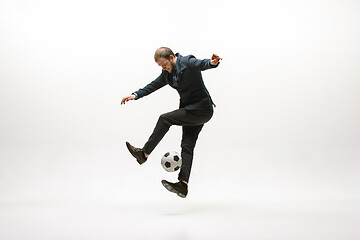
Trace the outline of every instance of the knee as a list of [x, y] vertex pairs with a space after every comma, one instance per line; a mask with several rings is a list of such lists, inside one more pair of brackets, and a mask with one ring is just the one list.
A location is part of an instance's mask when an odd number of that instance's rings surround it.
[[170, 125], [168, 123], [168, 121], [169, 123], [168, 118], [166, 114], [161, 114], [158, 119], [158, 122], [163, 123], [161, 124]]
[[162, 114], [159, 116], [159, 120], [165, 120], [166, 118], [166, 114]]

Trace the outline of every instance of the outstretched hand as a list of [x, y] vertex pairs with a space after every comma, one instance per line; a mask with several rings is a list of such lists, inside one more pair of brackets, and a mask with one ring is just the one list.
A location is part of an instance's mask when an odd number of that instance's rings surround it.
[[135, 95], [133, 93], [132, 95], [124, 97], [121, 102], [121, 105], [124, 104], [130, 100], [134, 100], [135, 99]]
[[222, 58], [220, 58], [217, 54], [213, 54], [211, 58], [211, 62], [210, 60], [211, 65], [217, 65], [218, 64], [220, 60], [222, 60]]

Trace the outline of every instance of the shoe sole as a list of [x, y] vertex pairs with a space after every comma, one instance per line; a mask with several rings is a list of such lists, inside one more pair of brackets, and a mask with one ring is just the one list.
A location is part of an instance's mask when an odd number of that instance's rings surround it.
[[144, 163], [146, 161], [139, 161], [139, 160], [132, 152], [130, 148], [130, 143], [126, 142], [126, 145], [128, 149], [131, 154], [137, 161], [140, 165]]
[[187, 196], [175, 190], [171, 185], [166, 182], [166, 181], [163, 180], [161, 181], [164, 187], [169, 191], [173, 193], [176, 193], [179, 197], [184, 198]]

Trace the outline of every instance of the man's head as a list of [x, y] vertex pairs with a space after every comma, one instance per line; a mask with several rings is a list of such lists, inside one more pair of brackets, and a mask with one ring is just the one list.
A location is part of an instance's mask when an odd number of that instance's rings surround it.
[[176, 62], [176, 57], [172, 50], [170, 48], [164, 47], [160, 47], [162, 48], [157, 49], [154, 56], [155, 62], [163, 69], [169, 72], [170, 73], [172, 73], [175, 68]]

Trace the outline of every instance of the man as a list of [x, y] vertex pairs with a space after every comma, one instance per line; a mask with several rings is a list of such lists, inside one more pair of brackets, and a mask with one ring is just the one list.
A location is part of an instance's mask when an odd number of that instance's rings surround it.
[[156, 62], [163, 70], [159, 77], [141, 89], [122, 99], [121, 104], [125, 104], [128, 100], [136, 100], [149, 94], [168, 84], [172, 87], [177, 90], [180, 96], [180, 106], [177, 110], [163, 114], [160, 116], [153, 132], [145, 144], [143, 148], [137, 148], [126, 142], [127, 147], [130, 152], [137, 160], [138, 164], [143, 164], [151, 153], [167, 132], [172, 125], [182, 126], [182, 136], [181, 149], [182, 164], [178, 178], [179, 182], [172, 183], [162, 179], [162, 183], [167, 190], [176, 194], [181, 197], [186, 198], [188, 191], [188, 183], [192, 164], [194, 148], [199, 134], [204, 124], [210, 120], [213, 114], [213, 103], [209, 93], [206, 88], [202, 78], [201, 71], [217, 67], [222, 59], [217, 55], [213, 54], [211, 59], [200, 60], [191, 55], [187, 56], [182, 56], [178, 53], [174, 54], [170, 48], [163, 47], [156, 50], [154, 57]]

